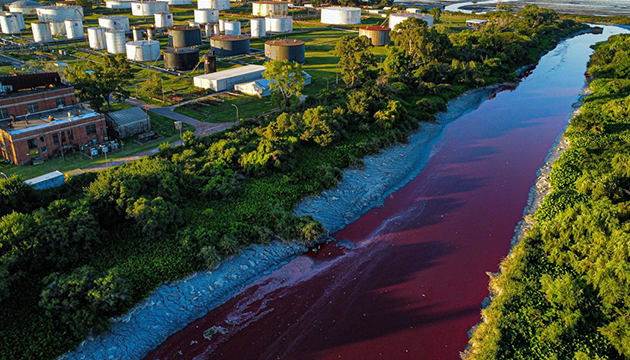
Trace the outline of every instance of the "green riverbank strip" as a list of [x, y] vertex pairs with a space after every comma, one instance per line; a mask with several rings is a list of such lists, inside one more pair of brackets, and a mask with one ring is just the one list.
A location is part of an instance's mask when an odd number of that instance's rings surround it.
[[572, 121], [565, 134], [571, 145], [554, 164], [550, 176], [551, 191], [535, 214], [536, 224], [503, 262], [500, 273], [491, 279], [492, 304], [482, 312], [483, 321], [474, 332], [464, 359], [630, 359], [630, 59], [630, 35], [618, 35], [610, 38], [608, 42], [598, 43], [589, 63], [588, 74], [595, 79], [589, 84], [592, 94], [585, 99], [580, 113]]

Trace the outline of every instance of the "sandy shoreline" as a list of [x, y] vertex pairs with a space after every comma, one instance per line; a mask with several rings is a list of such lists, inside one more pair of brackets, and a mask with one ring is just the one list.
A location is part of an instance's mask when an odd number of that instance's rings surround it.
[[[76, 348], [60, 358], [65, 360], [76, 359], [139, 359], [166, 340], [168, 336], [182, 329], [188, 324], [227, 300], [259, 278], [279, 268], [306, 250], [303, 246], [278, 242], [268, 246], [251, 246], [233, 258], [222, 262], [217, 269], [194, 273], [184, 279], [160, 285], [148, 298], [122, 317], [114, 319], [111, 330], [95, 338], [87, 339]], [[304, 199], [295, 209], [296, 214], [310, 214], [323, 223], [332, 234], [357, 219], [368, 210], [383, 203], [384, 199], [417, 176], [434, 153], [434, 146], [441, 139], [444, 129], [450, 122], [475, 109], [489, 97], [500, 85], [488, 87], [469, 91], [450, 101], [447, 112], [438, 114], [434, 123], [421, 123], [421, 129], [410, 135], [408, 144], [398, 144], [382, 150], [379, 154], [363, 158], [366, 167], [360, 170], [344, 169], [344, 179], [338, 188], [325, 191], [317, 196]]]

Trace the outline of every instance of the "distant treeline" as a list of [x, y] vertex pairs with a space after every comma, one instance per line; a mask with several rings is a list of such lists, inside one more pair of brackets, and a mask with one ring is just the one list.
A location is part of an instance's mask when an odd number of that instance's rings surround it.
[[570, 140], [570, 146], [554, 164], [550, 177], [552, 189], [535, 215], [537, 224], [515, 248], [501, 266], [501, 273], [492, 279], [490, 285], [494, 295], [492, 304], [482, 312], [484, 322], [474, 332], [465, 359], [630, 359], [630, 35], [619, 35], [596, 45], [588, 67], [588, 75], [594, 79], [589, 86], [593, 94], [586, 98], [580, 114], [573, 119], [565, 135]]
[[446, 102], [469, 89], [517, 79], [515, 69], [537, 62], [541, 53], [565, 37], [585, 28], [572, 21], [558, 22], [556, 13], [533, 6], [519, 13], [499, 12], [490, 15], [492, 22], [481, 31], [452, 34], [428, 27], [416, 18], [402, 23], [393, 34], [394, 42], [382, 64], [377, 64], [367, 37], [342, 37], [335, 49], [347, 88], [324, 92], [292, 107], [290, 112], [247, 120], [227, 131], [200, 138], [186, 132], [183, 146], [162, 146], [158, 155], [94, 174], [72, 179], [61, 188], [44, 193], [33, 190], [16, 177], [0, 181], [0, 273], [0, 357], [4, 359], [52, 359], [69, 350], [90, 334], [94, 335], [108, 327], [108, 318], [123, 313], [149, 295], [162, 282], [179, 279], [195, 271], [213, 266], [251, 243], [266, 244], [274, 240], [312, 243], [326, 234], [326, 228], [309, 216], [297, 217], [291, 211], [302, 198], [336, 186], [343, 176], [340, 169], [363, 166], [362, 156], [378, 153], [381, 148], [407, 140], [409, 134], [446, 107]]

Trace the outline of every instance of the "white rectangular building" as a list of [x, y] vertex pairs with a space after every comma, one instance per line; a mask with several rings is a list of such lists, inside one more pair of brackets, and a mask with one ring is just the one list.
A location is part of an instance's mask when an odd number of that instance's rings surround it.
[[266, 68], [262, 65], [249, 65], [222, 71], [196, 76], [193, 79], [193, 85], [200, 88], [209, 89], [216, 91], [232, 90], [235, 84], [256, 80], [262, 77], [262, 72], [264, 72]]

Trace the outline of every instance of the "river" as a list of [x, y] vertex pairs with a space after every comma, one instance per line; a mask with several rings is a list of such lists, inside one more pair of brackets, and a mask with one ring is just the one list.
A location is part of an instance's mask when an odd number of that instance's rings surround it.
[[[312, 250], [251, 284], [229, 300], [190, 324], [147, 355], [147, 359], [457, 359], [467, 343], [469, 330], [480, 320], [480, 305], [488, 293], [488, 272], [496, 272], [500, 262], [508, 253], [516, 224], [521, 220], [530, 189], [550, 149], [567, 124], [567, 119], [585, 84], [584, 74], [593, 43], [626, 30], [606, 26], [603, 34], [585, 34], [564, 41], [543, 57], [534, 70], [515, 87], [503, 88], [473, 111], [448, 124], [433, 146], [430, 159], [418, 176], [386, 198], [383, 205], [372, 209], [331, 236], [339, 241]], [[210, 340], [204, 338], [204, 331], [217, 325], [228, 332], [214, 334]]]

